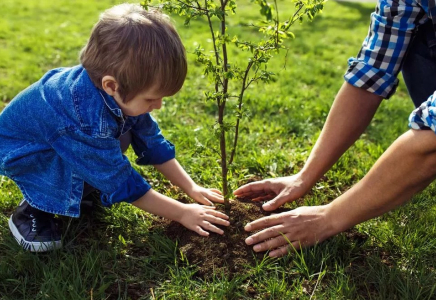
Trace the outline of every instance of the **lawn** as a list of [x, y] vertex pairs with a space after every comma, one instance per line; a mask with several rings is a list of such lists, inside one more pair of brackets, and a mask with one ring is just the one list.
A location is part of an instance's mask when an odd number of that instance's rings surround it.
[[[76, 220], [65, 219], [65, 248], [46, 254], [34, 254], [23, 251], [10, 234], [7, 223], [10, 215], [21, 199], [21, 194], [12, 181], [0, 176], [0, 299], [316, 299], [436, 299], [436, 221], [436, 185], [432, 185], [401, 208], [349, 230], [318, 245], [278, 259], [259, 259], [232, 278], [218, 271], [210, 278], [198, 277], [197, 266], [190, 264], [180, 251], [175, 240], [169, 238], [153, 225], [155, 218], [126, 204], [116, 205], [109, 209], [98, 208]], [[356, 55], [366, 34], [373, 3], [339, 2], [330, 1], [314, 21], [294, 25], [295, 38], [287, 43], [289, 50], [274, 57], [268, 68], [278, 75], [273, 83], [255, 85], [248, 90], [245, 104], [248, 114], [243, 120], [231, 185], [233, 189], [255, 178], [266, 178], [294, 174], [302, 167], [321, 130], [334, 98], [341, 85], [349, 57]], [[68, 0], [50, 1], [1, 0], [0, 8], [0, 110], [19, 92], [52, 68], [78, 64], [78, 55], [101, 11], [119, 2], [107, 0]], [[186, 28], [180, 18], [174, 18], [188, 53], [189, 69], [185, 86], [177, 95], [166, 99], [162, 109], [153, 113], [166, 137], [176, 145], [178, 160], [196, 182], [208, 187], [220, 187], [220, 171], [215, 150], [219, 145], [211, 133], [215, 120], [215, 104], [205, 101], [204, 91], [210, 87], [192, 53], [199, 43], [206, 48], [211, 46], [205, 21], [194, 21]], [[328, 203], [362, 178], [379, 156], [399, 135], [407, 130], [407, 118], [413, 107], [402, 81], [395, 96], [384, 102], [362, 137], [316, 185], [308, 195], [287, 207]], [[238, 18], [231, 26], [232, 34], [257, 36], [258, 32], [243, 24], [258, 13], [257, 8], [245, 0], [238, 0]], [[133, 165], [146, 177], [156, 190], [176, 199], [187, 198], [151, 168]], [[292, 12], [292, 3], [278, 1], [284, 12]], [[134, 161], [133, 150], [127, 154]], [[238, 60], [244, 63], [244, 55]]]

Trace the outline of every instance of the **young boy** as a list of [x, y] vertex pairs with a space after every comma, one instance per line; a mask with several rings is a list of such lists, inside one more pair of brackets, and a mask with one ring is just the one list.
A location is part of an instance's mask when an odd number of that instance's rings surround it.
[[229, 226], [228, 217], [209, 206], [194, 204], [183, 204], [156, 192], [132, 167], [120, 148], [120, 142], [125, 150], [130, 142], [138, 157], [137, 163], [143, 165], [151, 164], [172, 182], [199, 203], [211, 205], [210, 201], [222, 202], [223, 198], [218, 190], [206, 189], [195, 184], [175, 159], [174, 146], [163, 137], [157, 123], [149, 114], [152, 110], [161, 108], [163, 97], [173, 95], [180, 90], [186, 77], [187, 65], [184, 48], [178, 34], [166, 15], [154, 10], [147, 11], [138, 5], [130, 4], [121, 4], [105, 11], [93, 29], [89, 41], [80, 54], [81, 65], [69, 68], [60, 68], [49, 71], [38, 81], [16, 96], [0, 115], [0, 174], [13, 179], [22, 192], [24, 199], [9, 220], [9, 226], [14, 236], [23, 247], [31, 251], [46, 251], [61, 247], [61, 237], [54, 214], [79, 217], [81, 198], [94, 188], [100, 191], [102, 204], [107, 206], [124, 201], [151, 213], [174, 220], [203, 236], [209, 235], [208, 231], [224, 234], [215, 224]]

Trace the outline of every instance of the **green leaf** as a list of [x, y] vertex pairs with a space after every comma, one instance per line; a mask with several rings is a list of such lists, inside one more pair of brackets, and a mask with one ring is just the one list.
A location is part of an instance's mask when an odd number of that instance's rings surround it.
[[127, 244], [123, 236], [120, 234], [118, 237], [119, 240], [125, 247]]

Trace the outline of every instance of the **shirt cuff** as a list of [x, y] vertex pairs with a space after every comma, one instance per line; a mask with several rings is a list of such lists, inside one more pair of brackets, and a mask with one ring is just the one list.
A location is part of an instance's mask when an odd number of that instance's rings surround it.
[[436, 91], [428, 100], [424, 102], [410, 114], [409, 119], [409, 126], [411, 129], [420, 130], [430, 129], [436, 133]]
[[116, 203], [122, 202], [126, 202], [130, 203], [136, 201], [150, 190], [151, 188], [150, 184], [135, 170], [132, 167], [132, 171], [128, 179], [114, 192], [110, 194], [101, 193], [101, 201], [104, 206], [110, 206]]
[[344, 76], [345, 81], [356, 87], [365, 89], [370, 92], [380, 96], [388, 100], [395, 92], [399, 82], [396, 75], [391, 74], [383, 70], [378, 69], [371, 66], [362, 61], [358, 61], [354, 58], [350, 58], [348, 62], [349, 66], [347, 71]]

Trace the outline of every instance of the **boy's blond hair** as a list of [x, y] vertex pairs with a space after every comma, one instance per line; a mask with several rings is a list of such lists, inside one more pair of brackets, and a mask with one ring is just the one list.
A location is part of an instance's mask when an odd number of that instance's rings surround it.
[[136, 94], [151, 88], [167, 96], [175, 94], [181, 89], [187, 73], [187, 65], [185, 49], [177, 33], [168, 16], [155, 9], [146, 10], [137, 4], [129, 4], [125, 3], [113, 7], [102, 13], [99, 20], [94, 27], [87, 45], [83, 48], [80, 54], [80, 62], [87, 71], [94, 84], [101, 89], [102, 78], [106, 75], [114, 76], [120, 86], [118, 91], [124, 102], [131, 100]]

